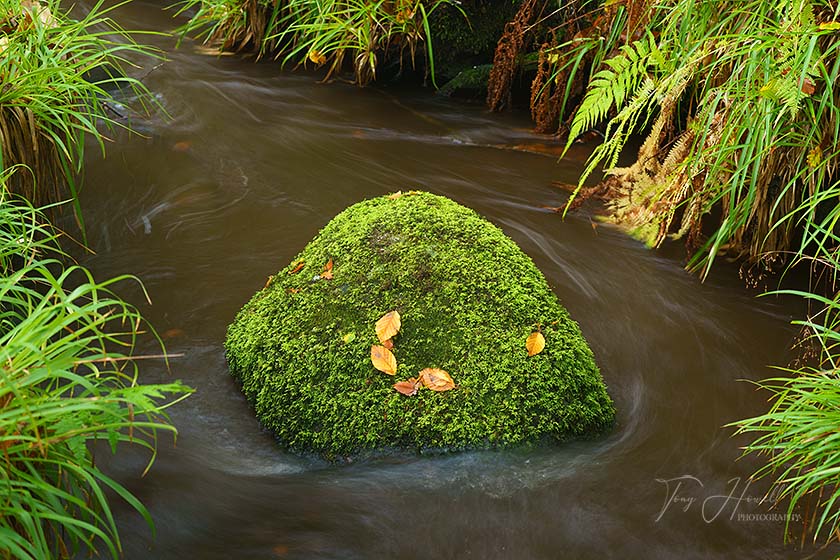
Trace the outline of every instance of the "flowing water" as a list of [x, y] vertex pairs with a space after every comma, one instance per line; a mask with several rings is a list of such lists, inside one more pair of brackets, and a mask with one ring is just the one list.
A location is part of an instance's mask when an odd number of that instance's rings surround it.
[[[546, 142], [531, 133], [525, 115], [496, 115], [421, 92], [396, 92], [317, 83], [312, 75], [283, 73], [276, 64], [202, 54], [188, 41], [177, 50], [169, 37], [150, 37], [171, 59], [144, 78], [169, 115], [134, 121], [144, 136], [116, 133], [104, 159], [90, 152], [83, 198], [90, 243], [97, 253], [82, 260], [101, 276], [130, 273], [140, 276], [153, 302], [142, 310], [164, 337], [169, 351], [184, 354], [171, 362], [171, 375], [160, 364], [143, 369], [147, 381], [179, 378], [198, 391], [171, 411], [180, 432], [176, 446], [164, 438], [153, 470], [140, 479], [146, 455], [132, 450], [113, 459], [100, 452], [103, 465], [145, 501], [158, 525], [156, 539], [130, 507], [118, 507], [127, 559], [416, 558], [788, 558], [808, 555], [782, 543], [785, 512], [757, 504], [768, 486], [745, 480], [757, 463], [738, 459], [740, 441], [725, 424], [766, 410], [765, 397], [744, 380], [769, 376], [768, 364], [788, 362], [796, 307], [746, 292], [734, 269], [723, 266], [705, 285], [682, 270], [682, 253], [650, 252], [620, 232], [596, 223], [586, 209], [564, 220], [541, 205], [560, 206], [566, 197], [551, 181], [575, 182], [586, 152], [575, 152], [566, 162], [509, 147]], [[503, 228], [536, 262], [591, 344], [618, 410], [616, 430], [603, 438], [532, 450], [489, 451], [430, 456], [403, 454], [337, 465], [285, 453], [261, 428], [226, 369], [222, 345], [225, 329], [243, 303], [298, 252], [333, 215], [359, 200], [402, 189], [426, 189], [470, 206]], [[135, 2], [115, 15], [126, 28], [170, 30], [174, 22], [159, 2]], [[141, 302], [141, 290], [127, 283], [121, 293]]]

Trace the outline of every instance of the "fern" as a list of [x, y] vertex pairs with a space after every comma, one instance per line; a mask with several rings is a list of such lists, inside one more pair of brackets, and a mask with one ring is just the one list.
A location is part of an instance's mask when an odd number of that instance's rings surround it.
[[649, 32], [646, 37], [620, 48], [617, 55], [604, 61], [606, 68], [596, 73], [590, 82], [590, 86], [572, 122], [567, 147], [583, 132], [590, 129], [606, 118], [613, 109], [618, 110], [624, 105], [625, 101], [633, 96], [648, 75], [648, 67], [657, 65], [662, 61], [662, 56], [658, 49], [653, 35]]

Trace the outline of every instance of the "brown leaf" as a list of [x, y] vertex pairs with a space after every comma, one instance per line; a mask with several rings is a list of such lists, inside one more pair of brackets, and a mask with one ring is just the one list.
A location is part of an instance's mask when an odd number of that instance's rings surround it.
[[413, 396], [417, 394], [417, 387], [414, 382], [408, 381], [402, 381], [394, 384], [393, 387], [396, 391], [406, 396]]
[[401, 319], [399, 314], [396, 310], [387, 313], [377, 321], [375, 327], [378, 338], [383, 343], [397, 334], [401, 327]]
[[528, 352], [528, 357], [533, 356], [539, 354], [544, 349], [545, 345], [545, 339], [541, 332], [533, 332], [528, 337], [526, 341], [526, 348]]
[[169, 339], [181, 337], [185, 334], [183, 330], [177, 328], [173, 328], [167, 330], [161, 335], [163, 339]]
[[172, 150], [176, 152], [186, 152], [190, 150], [191, 146], [191, 141], [179, 141], [172, 146]]
[[268, 276], [267, 280], [264, 286], [264, 289], [268, 288], [270, 285], [275, 276], [271, 275], [269, 276]]
[[384, 341], [383, 340], [382, 344], [384, 347], [390, 350], [393, 349], [394, 345], [392, 339], [388, 339]]
[[289, 288], [288, 287], [287, 292], [291, 294], [295, 294], [300, 292], [300, 289], [298, 288]]
[[382, 346], [376, 345], [372, 345], [371, 350], [371, 360], [375, 368], [380, 371], [390, 375], [395, 375], [397, 368], [397, 362], [395, 357], [390, 350]]
[[295, 274], [299, 272], [303, 268], [305, 264], [303, 260], [301, 260], [296, 263], [294, 267], [289, 273], [290, 274]]
[[455, 388], [455, 383], [449, 374], [443, 370], [435, 368], [426, 368], [419, 372], [420, 378], [423, 384], [430, 389], [438, 392], [447, 391]]
[[815, 93], [816, 89], [816, 85], [813, 79], [806, 76], [803, 82], [801, 87], [801, 91], [806, 95], [811, 95]]

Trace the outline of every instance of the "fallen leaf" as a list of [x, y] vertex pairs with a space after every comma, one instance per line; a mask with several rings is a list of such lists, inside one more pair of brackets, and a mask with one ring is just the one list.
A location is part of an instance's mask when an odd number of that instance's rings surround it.
[[294, 267], [289, 273], [290, 274], [294, 274], [300, 271], [304, 266], [304, 262], [305, 261], [301, 260], [296, 263]]
[[419, 372], [420, 378], [423, 384], [428, 388], [437, 392], [447, 391], [455, 388], [455, 383], [447, 371], [435, 368], [426, 368]]
[[346, 344], [348, 344], [355, 340], [356, 336], [355, 332], [345, 334], [342, 338], [343, 342]]
[[320, 279], [326, 279], [330, 280], [333, 279], [333, 272], [332, 274], [333, 266], [333, 261], [334, 260], [330, 259], [325, 266], [323, 271], [320, 275]]
[[533, 332], [528, 337], [526, 341], [526, 348], [528, 352], [528, 357], [533, 356], [539, 354], [544, 349], [545, 345], [545, 339], [541, 332]]
[[821, 30], [836, 30], [840, 29], [840, 22], [834, 21], [824, 22], [819, 24], [818, 28]]
[[376, 322], [375, 327], [378, 338], [383, 343], [397, 334], [401, 327], [401, 319], [398, 311], [395, 310], [387, 313]]
[[393, 194], [388, 195], [388, 199], [393, 200], [395, 200], [403, 196], [403, 195], [402, 191], [398, 191], [395, 193], [391, 193]]
[[162, 339], [169, 339], [174, 338], [181, 337], [185, 334], [183, 330], [178, 328], [174, 328], [166, 331], [162, 334]]
[[179, 141], [172, 146], [172, 150], [176, 152], [186, 152], [190, 150], [191, 146], [191, 141]]
[[816, 84], [812, 78], [806, 76], [803, 82], [801, 87], [801, 91], [806, 95], [811, 95], [815, 93], [816, 89]]
[[299, 288], [288, 288], [287, 291], [288, 293], [295, 294], [301, 291], [300, 290]]
[[414, 382], [406, 381], [402, 381], [394, 384], [393, 387], [396, 391], [406, 396], [413, 396], [417, 394], [418, 389]]
[[371, 361], [376, 369], [384, 373], [395, 376], [397, 368], [397, 362], [395, 357], [391, 351], [383, 346], [376, 345], [372, 345], [371, 350]]
[[268, 288], [270, 285], [275, 276], [271, 275], [269, 276], [268, 276], [267, 280], [264, 286], [264, 289]]
[[392, 339], [388, 339], [384, 341], [383, 340], [382, 345], [385, 347], [390, 350], [391, 349], [393, 349], [394, 345]]

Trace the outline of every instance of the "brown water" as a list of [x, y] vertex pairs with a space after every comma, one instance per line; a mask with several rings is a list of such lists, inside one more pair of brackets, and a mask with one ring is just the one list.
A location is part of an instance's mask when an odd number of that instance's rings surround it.
[[[529, 133], [525, 116], [500, 116], [418, 92], [400, 93], [317, 83], [310, 75], [282, 73], [276, 65], [198, 54], [189, 42], [176, 51], [170, 38], [151, 38], [169, 53], [170, 61], [145, 79], [171, 116], [135, 122], [146, 137], [117, 133], [105, 159], [90, 155], [83, 199], [91, 243], [98, 253], [84, 261], [100, 275], [138, 274], [154, 302], [143, 311], [165, 337], [170, 351], [185, 354], [172, 362], [172, 374], [198, 390], [171, 414], [180, 431], [176, 448], [164, 440], [154, 469], [141, 481], [143, 454], [132, 452], [102, 462], [148, 505], [157, 523], [157, 539], [128, 507], [118, 507], [127, 559], [416, 558], [788, 558], [808, 555], [782, 544], [784, 520], [759, 517], [768, 508], [756, 504], [767, 485], [745, 483], [756, 463], [737, 460], [739, 443], [724, 424], [764, 410], [764, 396], [739, 379], [768, 376], [767, 364], [787, 362], [792, 331], [787, 323], [797, 310], [771, 298], [755, 299], [727, 267], [703, 286], [682, 270], [680, 258], [651, 252], [608, 226], [595, 227], [586, 209], [565, 220], [539, 206], [563, 204], [564, 196], [551, 181], [575, 182], [584, 154], [576, 153], [567, 161], [497, 147], [545, 141]], [[540, 449], [465, 453], [442, 456], [397, 455], [336, 465], [286, 454], [261, 429], [226, 369], [222, 346], [225, 328], [242, 304], [301, 249], [332, 216], [358, 200], [402, 189], [424, 189], [451, 197], [498, 223], [537, 263], [590, 342], [619, 412], [616, 431], [602, 439]], [[116, 14], [125, 27], [168, 30], [173, 23], [157, 2], [137, 2]], [[164, 368], [151, 365], [144, 373], [149, 381], [168, 379]], [[139, 291], [126, 286], [122, 292], [140, 302]]]

